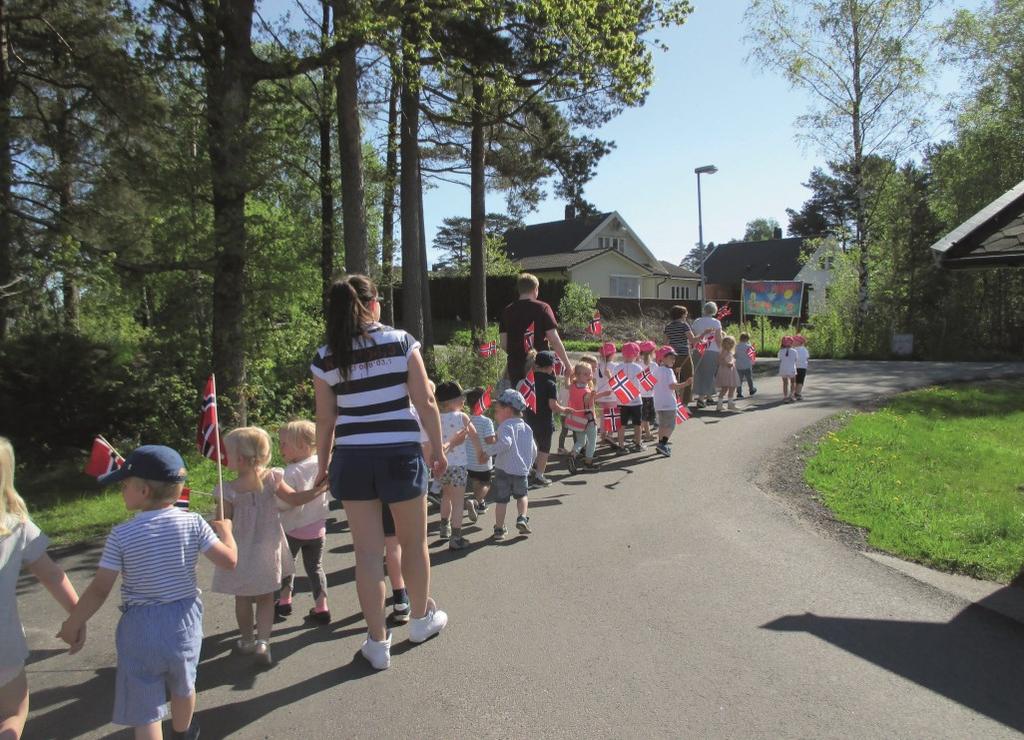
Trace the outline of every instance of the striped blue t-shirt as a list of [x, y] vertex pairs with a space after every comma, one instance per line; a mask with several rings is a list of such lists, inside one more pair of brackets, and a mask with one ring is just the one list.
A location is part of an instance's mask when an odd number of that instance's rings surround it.
[[98, 567], [120, 572], [122, 580], [121, 587], [123, 605], [141, 606], [167, 603], [198, 596], [200, 591], [197, 585], [196, 568], [199, 554], [206, 551], [219, 541], [209, 524], [199, 515], [174, 507], [139, 512], [129, 521], [115, 526], [108, 537]]
[[312, 374], [332, 387], [336, 395], [337, 411], [335, 426], [335, 446], [378, 446], [402, 444], [420, 444], [421, 436], [420, 425], [410, 403], [407, 384], [409, 355], [421, 345], [405, 331], [376, 324], [367, 328], [367, 338], [354, 338], [352, 360], [347, 381], [343, 382], [329, 349], [326, 345], [319, 349], [311, 366]]

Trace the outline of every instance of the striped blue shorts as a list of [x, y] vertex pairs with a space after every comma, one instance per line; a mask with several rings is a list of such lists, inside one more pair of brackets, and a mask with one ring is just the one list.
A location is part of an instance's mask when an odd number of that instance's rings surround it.
[[116, 630], [117, 664], [113, 724], [139, 726], [163, 720], [169, 715], [168, 696], [185, 697], [193, 693], [203, 634], [202, 624], [203, 608], [200, 598], [196, 597], [158, 605], [122, 607], [123, 613]]

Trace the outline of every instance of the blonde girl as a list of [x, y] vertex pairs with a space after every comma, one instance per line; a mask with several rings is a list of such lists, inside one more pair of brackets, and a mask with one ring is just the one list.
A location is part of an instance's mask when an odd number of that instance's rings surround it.
[[[38, 579], [60, 606], [70, 613], [78, 601], [77, 593], [64, 572], [46, 553], [48, 539], [29, 518], [25, 504], [14, 486], [15, 458], [13, 448], [8, 439], [0, 436], [0, 737], [16, 739], [21, 737], [29, 709], [29, 693], [24, 667], [28, 649], [17, 608], [16, 589], [19, 576], [23, 566]], [[84, 628], [71, 648], [74, 653], [85, 640]]]
[[735, 352], [736, 342], [735, 338], [729, 335], [724, 335], [721, 340], [721, 351], [717, 359], [717, 370], [715, 378], [715, 384], [718, 389], [718, 394], [716, 410], [721, 412], [723, 400], [728, 400], [728, 410], [736, 410], [734, 399], [739, 382], [739, 376], [735, 366]]
[[283, 481], [283, 471], [266, 469], [272, 453], [269, 433], [257, 426], [234, 429], [224, 437], [228, 468], [238, 474], [235, 480], [225, 484], [223, 491], [223, 511], [218, 507], [218, 518], [231, 519], [238, 551], [237, 567], [233, 570], [216, 569], [213, 581], [214, 592], [235, 595], [235, 609], [240, 635], [236, 648], [240, 654], [255, 655], [256, 661], [266, 666], [272, 663], [269, 642], [274, 616], [274, 592], [279, 586], [283, 576], [294, 573], [293, 563], [282, 526], [275, 496], [295, 506], [311, 502], [318, 494], [316, 489], [297, 493]]
[[573, 383], [570, 385], [567, 404], [571, 412], [565, 416], [565, 426], [572, 431], [574, 436], [574, 447], [569, 457], [568, 466], [571, 473], [576, 473], [579, 468], [579, 454], [584, 452], [584, 467], [589, 470], [597, 470], [597, 465], [594, 460], [597, 437], [597, 429], [594, 411], [593, 369], [590, 364], [581, 361], [573, 368]]

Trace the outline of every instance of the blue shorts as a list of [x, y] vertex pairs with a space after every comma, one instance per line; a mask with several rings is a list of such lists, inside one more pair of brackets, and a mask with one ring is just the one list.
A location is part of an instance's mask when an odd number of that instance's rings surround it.
[[140, 726], [163, 720], [169, 715], [168, 692], [174, 697], [187, 697], [193, 693], [203, 634], [202, 624], [203, 608], [200, 598], [196, 597], [158, 605], [124, 607], [116, 632], [117, 663], [113, 723], [130, 726]]
[[501, 504], [508, 504], [511, 498], [519, 499], [528, 497], [528, 479], [526, 475], [521, 476], [511, 475], [499, 469], [495, 469], [491, 488], [488, 496], [493, 502]]
[[377, 499], [386, 504], [403, 502], [425, 495], [427, 486], [427, 469], [421, 446], [416, 443], [388, 446], [335, 447], [329, 470], [330, 489], [333, 497], [339, 500], [369, 501]]

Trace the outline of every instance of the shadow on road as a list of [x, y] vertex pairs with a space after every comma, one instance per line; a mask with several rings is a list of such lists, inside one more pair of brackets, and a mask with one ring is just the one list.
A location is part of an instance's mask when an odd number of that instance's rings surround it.
[[[811, 613], [785, 616], [763, 625], [764, 630], [806, 632], [1018, 731], [1024, 731], [1024, 671], [1024, 626], [983, 607], [983, 601], [966, 608], [948, 623], [913, 622], [818, 616]], [[990, 598], [1000, 598], [1001, 591]]]

